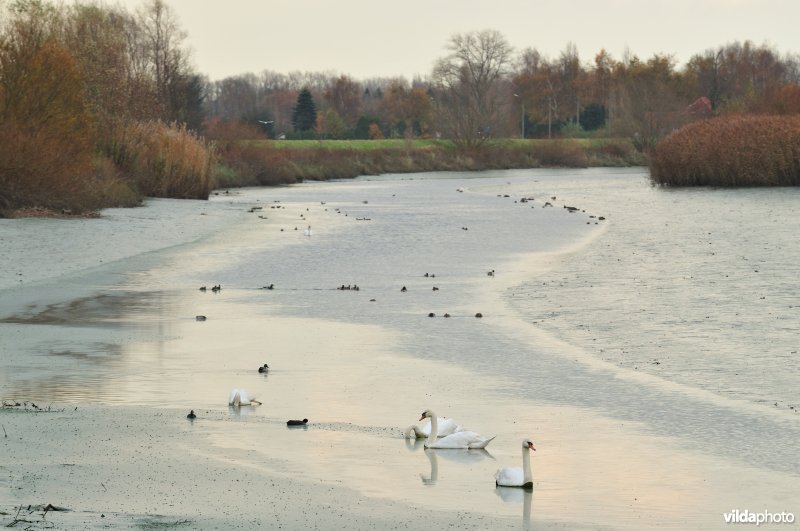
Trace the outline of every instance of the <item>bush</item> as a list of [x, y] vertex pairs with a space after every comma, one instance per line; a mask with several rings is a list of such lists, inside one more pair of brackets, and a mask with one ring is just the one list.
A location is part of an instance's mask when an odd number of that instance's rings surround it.
[[91, 197], [94, 123], [87, 107], [85, 90], [81, 81], [77, 65], [68, 52], [51, 41], [27, 52], [14, 48], [9, 41], [0, 41], [0, 120], [0, 208], [8, 210], [25, 207], [43, 207], [56, 210], [93, 208]]
[[669, 135], [656, 146], [650, 158], [650, 169], [651, 179], [655, 184], [679, 186], [795, 186], [800, 184], [800, 116], [727, 116], [692, 123]]

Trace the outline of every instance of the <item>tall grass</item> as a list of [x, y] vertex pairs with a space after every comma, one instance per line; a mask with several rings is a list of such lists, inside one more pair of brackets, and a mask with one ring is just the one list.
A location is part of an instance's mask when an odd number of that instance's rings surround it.
[[214, 156], [212, 148], [202, 139], [182, 125], [168, 125], [159, 121], [130, 123], [110, 149], [113, 160], [121, 169], [126, 177], [133, 183], [136, 190], [145, 196], [198, 199], [207, 199], [213, 186], [212, 171]]
[[800, 116], [776, 116], [748, 115], [721, 117], [692, 123], [669, 135], [657, 145], [651, 154], [650, 163], [651, 179], [655, 184], [677, 186], [715, 186], [726, 187], [749, 186], [800, 186]]
[[318, 141], [261, 141], [247, 140], [228, 144], [221, 156], [225, 163], [216, 172], [220, 183], [228, 186], [269, 185], [299, 182], [305, 180], [322, 180], [354, 177], [360, 175], [433, 171], [474, 171], [478, 170], [547, 167], [625, 166], [642, 165], [644, 161], [628, 140], [613, 139], [605, 141], [555, 140], [502, 140], [469, 150], [458, 150], [450, 141], [418, 140], [410, 142], [404, 140]]

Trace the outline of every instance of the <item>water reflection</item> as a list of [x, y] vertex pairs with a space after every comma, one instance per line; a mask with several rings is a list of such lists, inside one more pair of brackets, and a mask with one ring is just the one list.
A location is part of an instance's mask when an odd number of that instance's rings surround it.
[[522, 524], [522, 530], [528, 530], [532, 529], [531, 517], [532, 511], [532, 507], [533, 491], [527, 489], [508, 487], [495, 487], [495, 494], [501, 498], [504, 503], [523, 503]]
[[404, 439], [406, 447], [409, 451], [415, 451], [420, 449], [424, 447], [425, 438], [414, 438], [414, 439], [406, 437]]
[[230, 405], [228, 409], [228, 416], [236, 418], [244, 418], [249, 416], [255, 412], [256, 406], [252, 405], [246, 405], [236, 406]]
[[406, 438], [405, 443], [408, 450], [413, 452], [422, 448], [424, 453], [429, 460], [430, 470], [428, 475], [420, 473], [419, 475], [424, 486], [432, 486], [436, 484], [439, 478], [439, 456], [450, 462], [459, 463], [454, 466], [465, 465], [473, 465], [487, 458], [495, 459], [486, 449], [471, 449], [467, 450], [455, 449], [444, 449], [440, 450], [429, 448], [424, 448], [424, 443], [425, 439], [407, 440]]
[[430, 463], [430, 473], [428, 477], [425, 477], [422, 473], [420, 475], [423, 485], [430, 486], [435, 485], [438, 480], [438, 462], [436, 450], [426, 450], [425, 453]]

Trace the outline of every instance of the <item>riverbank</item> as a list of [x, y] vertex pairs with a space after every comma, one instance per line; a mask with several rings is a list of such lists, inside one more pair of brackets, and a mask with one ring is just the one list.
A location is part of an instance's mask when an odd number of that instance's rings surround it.
[[324, 180], [348, 178], [364, 175], [442, 171], [476, 171], [500, 169], [552, 168], [619, 167], [641, 166], [647, 162], [645, 156], [636, 150], [629, 139], [610, 138], [606, 139], [497, 139], [470, 150], [459, 149], [449, 140], [341, 140], [299, 141], [242, 141], [221, 145], [221, 159], [215, 171], [218, 186], [227, 187], [288, 184], [310, 180]]

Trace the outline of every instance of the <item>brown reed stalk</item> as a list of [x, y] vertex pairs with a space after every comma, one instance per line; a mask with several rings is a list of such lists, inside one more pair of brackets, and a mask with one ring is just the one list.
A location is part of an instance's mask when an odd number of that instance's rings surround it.
[[656, 184], [668, 186], [711, 186], [726, 187], [749, 186], [795, 186], [800, 184], [800, 116], [736, 115], [715, 118], [692, 123], [670, 134], [655, 147], [650, 158], [650, 179]]

